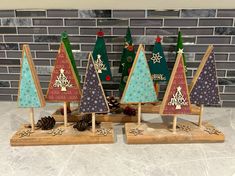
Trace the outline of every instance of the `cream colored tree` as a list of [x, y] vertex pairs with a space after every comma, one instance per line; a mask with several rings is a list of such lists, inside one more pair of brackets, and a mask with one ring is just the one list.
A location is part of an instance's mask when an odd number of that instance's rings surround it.
[[54, 85], [52, 86], [56, 87], [60, 87], [61, 89], [61, 91], [67, 91], [67, 87], [71, 87], [73, 86], [67, 78], [64, 72], [65, 70], [61, 68], [60, 71], [60, 73], [58, 77], [57, 75], [57, 80], [56, 78]]
[[174, 108], [177, 109], [181, 109], [181, 106], [184, 105], [188, 105], [188, 101], [187, 103], [186, 100], [183, 96], [182, 92], [181, 91], [182, 88], [179, 86], [178, 85], [177, 90], [175, 94], [173, 94], [173, 96], [168, 104], [169, 105], [177, 106]]

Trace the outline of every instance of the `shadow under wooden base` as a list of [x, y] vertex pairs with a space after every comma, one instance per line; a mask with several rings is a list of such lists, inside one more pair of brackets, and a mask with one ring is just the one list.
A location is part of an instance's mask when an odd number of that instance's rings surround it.
[[[176, 133], [172, 133], [172, 126], [171, 124], [161, 123], [143, 123], [139, 126], [135, 123], [126, 123], [125, 126], [125, 132], [126, 140], [128, 144], [158, 144], [163, 143], [167, 144], [180, 143], [211, 143], [224, 142], [224, 134], [219, 131], [215, 129], [215, 127], [208, 123], [207, 122], [203, 123], [201, 128], [194, 123], [192, 122], [187, 121], [185, 122], [178, 122], [177, 125]], [[137, 134], [137, 135], [133, 133], [133, 129], [137, 129], [136, 128], [139, 130], [139, 134]]]
[[[96, 121], [101, 122], [108, 122], [119, 123], [132, 122], [136, 122], [137, 120], [137, 116], [129, 116], [122, 113], [120, 114], [96, 114]], [[76, 122], [82, 119], [82, 115], [78, 113], [78, 109], [74, 109], [69, 115], [68, 113], [68, 122]], [[62, 122], [64, 121], [64, 117], [61, 113], [60, 110], [57, 110], [56, 112], [51, 115], [55, 118], [56, 122]]]
[[78, 130], [73, 128], [73, 124], [71, 123], [68, 124], [68, 127], [64, 127], [64, 125], [62, 124], [58, 124], [53, 128], [54, 132], [62, 131], [61, 134], [53, 135], [52, 130], [41, 130], [39, 129], [34, 132], [24, 136], [21, 135], [26, 133], [25, 132], [29, 132], [30, 128], [26, 128], [24, 124], [12, 137], [10, 141], [11, 146], [25, 146], [46, 145], [57, 145], [78, 144], [97, 144], [110, 143], [114, 143], [114, 132], [113, 128], [112, 123], [108, 122], [106, 122], [99, 124], [101, 125], [95, 129], [97, 130], [105, 129], [108, 131], [107, 135], [103, 135], [98, 133], [98, 131], [94, 134], [90, 130], [82, 131], [76, 131]]

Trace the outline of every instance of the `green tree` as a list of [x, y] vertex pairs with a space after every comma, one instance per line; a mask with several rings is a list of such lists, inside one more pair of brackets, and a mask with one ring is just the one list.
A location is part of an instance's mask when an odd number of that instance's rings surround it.
[[[182, 52], [184, 48], [183, 43], [182, 34], [180, 30], [178, 33], [178, 37], [176, 49], [176, 55], [175, 59], [177, 57], [179, 49], [180, 50], [182, 50]], [[187, 72], [187, 66], [186, 59], [184, 53], [185, 52], [182, 53], [184, 64], [186, 74]]]
[[103, 37], [104, 35], [105, 34], [101, 31], [100, 30], [97, 34], [97, 38], [96, 42], [92, 55], [93, 55], [95, 67], [98, 73], [99, 73], [99, 78], [100, 76], [101, 81], [111, 81], [112, 79], [112, 77], [109, 64], [108, 59], [105, 42]]
[[119, 72], [123, 74], [122, 75], [119, 88], [120, 95], [122, 95], [122, 93], [124, 90], [126, 83], [127, 80], [132, 66], [133, 62], [135, 58], [135, 53], [132, 39], [131, 35], [130, 28], [128, 27], [124, 41], [124, 45], [122, 54], [121, 61], [119, 68]]

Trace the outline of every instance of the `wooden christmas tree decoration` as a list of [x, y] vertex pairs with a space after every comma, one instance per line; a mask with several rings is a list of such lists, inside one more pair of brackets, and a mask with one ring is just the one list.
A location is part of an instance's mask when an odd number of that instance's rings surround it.
[[148, 62], [151, 74], [154, 82], [157, 95], [158, 95], [159, 89], [159, 83], [164, 82], [168, 82], [170, 78], [170, 74], [168, 68], [165, 58], [162, 46], [161, 45], [161, 38], [159, 37], [157, 37], [155, 43], [152, 54], [152, 56]]
[[189, 87], [189, 88], [191, 103], [201, 106], [198, 125], [201, 127], [202, 123], [203, 105], [216, 105], [220, 104], [220, 99], [218, 85], [215, 62], [213, 50], [213, 46], [211, 45], [210, 45], [207, 50], [201, 61], [201, 62], [193, 79]]
[[32, 58], [29, 46], [27, 45], [23, 45], [23, 47], [21, 65], [20, 80], [18, 92], [18, 106], [22, 108], [30, 108], [31, 129], [33, 133], [35, 129], [34, 114], [33, 108], [37, 108], [45, 106], [45, 101], [40, 84], [35, 68]]
[[91, 113], [92, 115], [92, 129], [93, 135], [95, 132], [95, 114], [98, 113], [107, 113], [109, 112], [109, 108], [103, 89], [99, 76], [96, 70], [95, 64], [93, 60], [92, 56], [90, 53], [88, 60], [87, 68], [86, 71], [85, 78], [83, 86], [81, 102], [80, 107], [80, 112], [83, 113]]
[[178, 34], [177, 44], [176, 49], [176, 59], [178, 55], [178, 51], [181, 51], [183, 59], [185, 70], [186, 74], [187, 72], [187, 67], [186, 58], [184, 53], [184, 49], [182, 35], [181, 31], [179, 31]]
[[104, 37], [104, 33], [101, 31], [100, 30], [97, 34], [97, 38], [96, 42], [92, 55], [93, 55], [95, 67], [99, 75], [101, 81], [111, 81], [112, 79], [112, 77], [108, 60], [108, 58], [105, 44]]
[[46, 96], [47, 101], [54, 102], [64, 102], [64, 125], [67, 126], [67, 102], [79, 102], [80, 100], [81, 95], [81, 91], [79, 82], [77, 78], [77, 75], [74, 69], [74, 67], [70, 59], [64, 44], [62, 41], [56, 58], [55, 64], [49, 85]]
[[127, 80], [133, 63], [135, 58], [135, 53], [132, 39], [131, 34], [130, 28], [128, 27], [126, 35], [124, 39], [124, 43], [123, 50], [121, 58], [121, 60], [119, 68], [119, 73], [122, 73], [121, 79], [119, 87], [120, 96], [121, 96], [123, 92], [126, 85]]
[[191, 112], [191, 105], [189, 97], [188, 88], [185, 72], [183, 60], [182, 50], [178, 50], [178, 54], [173, 70], [171, 74], [171, 77], [166, 90], [160, 109], [160, 114], [165, 115], [172, 115], [174, 116], [173, 123], [173, 132], [176, 132], [176, 128], [177, 116], [175, 115], [184, 114], [190, 114]]
[[140, 45], [137, 52], [136, 57], [135, 59], [128, 78], [127, 83], [125, 88], [120, 102], [124, 104], [138, 104], [138, 125], [140, 125], [141, 121], [141, 103], [147, 103], [154, 102], [158, 101], [157, 98], [155, 91], [148, 64], [145, 55], [144, 50], [142, 45]]

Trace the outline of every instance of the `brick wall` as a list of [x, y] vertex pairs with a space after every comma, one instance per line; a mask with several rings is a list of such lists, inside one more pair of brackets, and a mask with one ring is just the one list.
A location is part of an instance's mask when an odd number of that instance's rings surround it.
[[[168, 10], [164, 11], [146, 10], [38, 10], [34, 11], [26, 10], [0, 10], [0, 100], [5, 101], [12, 101], [16, 100], [19, 75], [19, 67], [21, 55], [21, 48], [23, 43], [29, 43], [44, 93], [47, 88], [52, 68], [60, 41], [60, 33], [65, 30], [69, 33], [78, 69], [81, 76], [84, 77], [87, 57], [87, 53], [92, 51], [96, 37], [96, 33], [101, 27], [105, 33], [105, 36], [111, 69], [114, 76], [114, 81], [110, 84], [103, 84], [107, 94], [118, 94], [118, 88], [120, 77], [118, 73], [118, 69], [126, 27], [130, 25], [136, 49], [139, 43], [145, 44], [148, 58], [149, 57], [153, 47], [154, 40], [157, 34], [163, 36], [163, 45], [170, 70], [173, 67], [175, 54], [174, 53], [178, 30], [183, 31], [183, 36], [187, 61], [189, 70], [188, 81], [190, 81], [198, 66], [201, 58], [206, 49], [209, 44], [214, 44], [216, 60], [222, 103], [223, 106], [231, 106], [235, 107], [235, 25], [234, 27], [235, 10], [212, 9], [200, 10], [195, 9], [191, 10]], [[166, 86], [162, 84], [161, 89], [160, 97], [162, 97]]]

